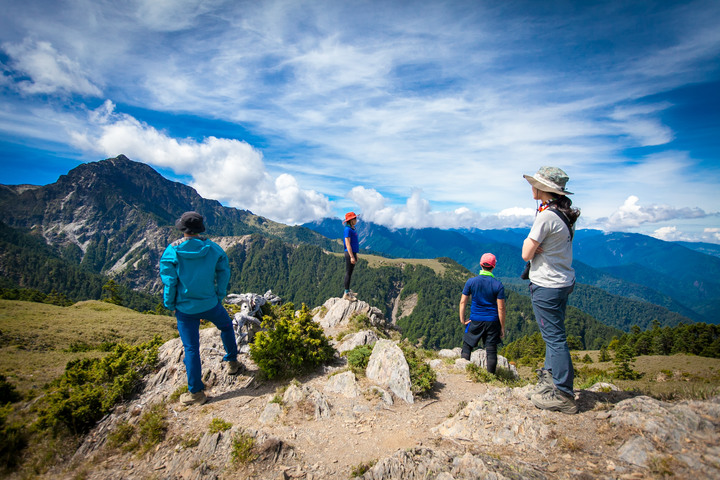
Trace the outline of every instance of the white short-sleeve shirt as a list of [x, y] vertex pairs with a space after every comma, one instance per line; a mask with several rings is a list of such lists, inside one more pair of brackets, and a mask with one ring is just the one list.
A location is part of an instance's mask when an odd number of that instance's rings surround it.
[[572, 267], [572, 240], [569, 229], [562, 219], [555, 213], [548, 209], [538, 213], [528, 237], [538, 242], [543, 249], [543, 253], [537, 253], [532, 260], [529, 275], [531, 282], [536, 285], [549, 288], [562, 288], [572, 285], [575, 281], [575, 273]]

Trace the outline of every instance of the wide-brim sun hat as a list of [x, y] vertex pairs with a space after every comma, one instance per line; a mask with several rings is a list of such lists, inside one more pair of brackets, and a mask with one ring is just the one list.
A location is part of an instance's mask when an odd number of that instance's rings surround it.
[[538, 171], [535, 175], [523, 175], [524, 178], [534, 187], [541, 191], [563, 195], [572, 195], [573, 193], [565, 189], [565, 185], [569, 179], [568, 175], [562, 170], [560, 168], [543, 166]]
[[205, 231], [204, 220], [203, 216], [198, 213], [193, 211], [182, 213], [182, 216], [177, 220], [175, 226], [181, 231], [190, 234], [197, 234]]
[[358, 218], [357, 217], [357, 215], [353, 212], [349, 212], [345, 214], [345, 218], [344, 223], [348, 223], [350, 220]]

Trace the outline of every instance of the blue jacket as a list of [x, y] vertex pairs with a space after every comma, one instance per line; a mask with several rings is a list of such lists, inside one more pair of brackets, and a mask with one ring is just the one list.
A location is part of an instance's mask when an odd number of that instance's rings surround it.
[[165, 250], [160, 261], [160, 271], [161, 279], [164, 285], [164, 305], [171, 310], [178, 310], [183, 313], [194, 314], [205, 312], [215, 307], [227, 295], [227, 287], [230, 277], [230, 269], [227, 256], [221, 247], [215, 243], [202, 237], [188, 239], [184, 238], [170, 244]]

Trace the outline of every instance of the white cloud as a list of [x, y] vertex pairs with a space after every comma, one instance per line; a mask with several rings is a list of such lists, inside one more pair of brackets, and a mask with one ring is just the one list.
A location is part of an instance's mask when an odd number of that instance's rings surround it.
[[36, 42], [26, 38], [21, 44], [4, 43], [2, 47], [11, 59], [10, 64], [12, 71], [12, 76], [16, 78], [15, 87], [25, 94], [67, 94], [78, 93], [84, 95], [99, 96], [103, 93], [91, 80], [89, 75], [78, 62], [55, 50], [50, 42], [42, 41]]
[[429, 202], [422, 197], [422, 191], [414, 190], [403, 206], [388, 205], [388, 200], [375, 190], [361, 186], [356, 186], [346, 196], [357, 205], [362, 219], [394, 229], [403, 228], [477, 228], [484, 229], [529, 226], [532, 222], [534, 217], [534, 210], [516, 207], [507, 209], [495, 215], [483, 215], [466, 207], [460, 207], [451, 211], [445, 211], [433, 210]]
[[284, 173], [274, 179], [266, 170], [262, 153], [247, 143], [238, 140], [209, 137], [199, 142], [192, 139], [176, 139], [128, 115], [115, 113], [113, 104], [107, 100], [104, 105], [90, 114], [91, 132], [73, 132], [73, 140], [78, 147], [112, 156], [122, 153], [133, 159], [152, 165], [171, 169], [179, 174], [192, 176], [191, 184], [203, 197], [216, 199], [231, 206], [250, 210], [256, 213], [284, 223], [301, 223], [330, 215], [332, 205], [327, 197], [314, 191], [301, 189], [294, 177]]
[[[643, 224], [660, 222], [678, 219], [694, 219], [706, 217], [710, 215], [698, 208], [682, 208], [678, 209], [668, 205], [655, 205], [643, 206], [638, 203], [640, 199], [636, 196], [632, 195], [625, 200], [624, 204], [608, 217], [599, 219], [596, 221], [606, 229], [612, 231], [621, 231], [635, 228]], [[669, 235], [673, 231], [659, 229], [660, 234], [665, 234]]]

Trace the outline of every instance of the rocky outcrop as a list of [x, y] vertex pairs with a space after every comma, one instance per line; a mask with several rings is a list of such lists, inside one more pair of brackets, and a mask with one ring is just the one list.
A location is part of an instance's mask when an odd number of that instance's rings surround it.
[[646, 468], [652, 461], [661, 461], [671, 455], [673, 460], [681, 463], [701, 477], [712, 478], [720, 478], [720, 447], [718, 441], [720, 430], [720, 396], [709, 402], [692, 401], [675, 404], [659, 401], [648, 397], [642, 396], [619, 402], [607, 415], [612, 424], [636, 432], [633, 436], [622, 445], [618, 452], [621, 460]]
[[381, 339], [376, 342], [366, 368], [366, 375], [368, 379], [387, 387], [394, 394], [408, 403], [414, 403], [413, 395], [411, 390], [410, 373], [409, 367], [401, 349], [392, 341]]
[[356, 315], [366, 315], [371, 325], [383, 328], [387, 326], [387, 322], [382, 312], [378, 309], [361, 300], [355, 301], [350, 301], [339, 298], [330, 298], [320, 307], [313, 309], [313, 320], [326, 329], [337, 329], [349, 326], [352, 318]]

